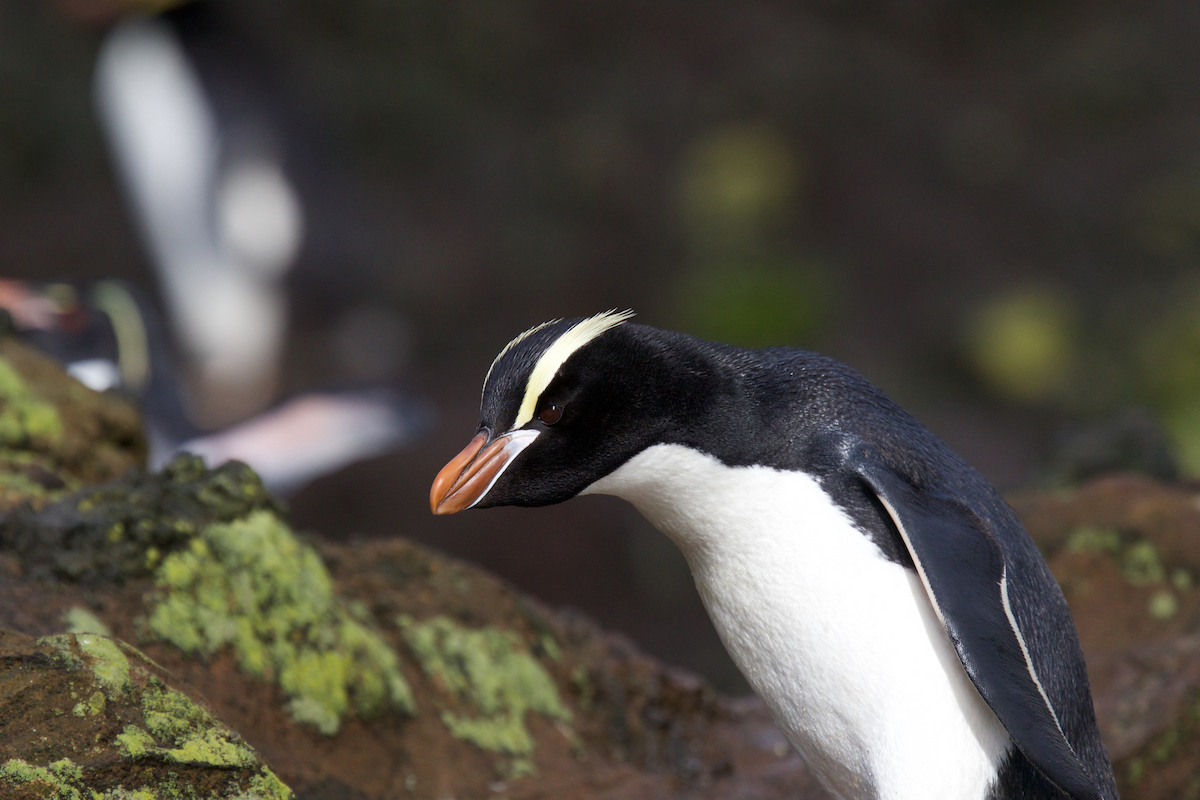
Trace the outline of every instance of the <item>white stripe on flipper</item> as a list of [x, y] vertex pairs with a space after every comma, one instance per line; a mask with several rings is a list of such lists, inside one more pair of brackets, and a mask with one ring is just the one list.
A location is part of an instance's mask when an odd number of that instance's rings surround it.
[[1065, 735], [1054, 708], [1034, 667], [1029, 650], [1015, 618], [1008, 596], [1007, 583], [1007, 567], [1005, 566], [1002, 571], [1000, 586], [1002, 603], [1005, 614], [1018, 642], [1029, 673], [1046, 706], [1050, 712], [1059, 731], [1071, 752], [1074, 753], [1074, 749]]
[[[1002, 566], [1002, 577], [999, 585], [1003, 609], [1009, 624], [1018, 642], [1027, 669], [1040, 695], [1051, 714], [1056, 726], [1070, 750], [1075, 753], [1064, 733], [1054, 708], [1035, 669], [1026, 643], [1014, 616], [1008, 596], [1007, 585], [1007, 565]], [[919, 558], [899, 517], [895, 510], [883, 496], [876, 492], [875, 495], [888, 512], [906, 545], [928, 597], [940, 622], [945, 628], [945, 620]]]
[[896, 526], [913, 561], [928, 598], [940, 623], [945, 628], [946, 622], [920, 560], [898, 515], [890, 503], [878, 492], [872, 492], [885, 508]]
[[634, 316], [634, 312], [630, 310], [619, 312], [614, 309], [583, 320], [570, 328], [551, 344], [538, 360], [528, 379], [524, 396], [511, 430], [519, 429], [533, 419], [538, 400], [567, 359], [582, 347], [607, 331], [618, 326]]

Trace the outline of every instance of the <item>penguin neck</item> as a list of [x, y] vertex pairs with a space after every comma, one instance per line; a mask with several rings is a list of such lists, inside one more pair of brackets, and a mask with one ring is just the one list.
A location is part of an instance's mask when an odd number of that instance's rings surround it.
[[695, 559], [713, 554], [729, 545], [721, 527], [713, 525], [710, 512], [715, 493], [720, 493], [722, 489], [714, 472], [720, 468], [720, 462], [711, 456], [682, 444], [657, 444], [644, 450], [608, 475], [585, 488], [580, 495], [599, 494], [616, 496], [629, 502], [652, 524], [671, 539], [678, 546], [695, 570]]

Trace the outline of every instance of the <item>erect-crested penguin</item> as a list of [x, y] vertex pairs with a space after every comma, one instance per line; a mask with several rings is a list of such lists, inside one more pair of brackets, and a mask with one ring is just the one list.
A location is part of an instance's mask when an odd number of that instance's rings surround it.
[[948, 447], [855, 371], [827, 357], [787, 347], [747, 350], [625, 322], [631, 314], [609, 312], [591, 318], [551, 321], [521, 334], [502, 350], [485, 377], [478, 434], [437, 476], [430, 495], [433, 512], [442, 515], [473, 507], [548, 505], [582, 494], [610, 494], [626, 499], [680, 546], [723, 642], [786, 736], [829, 790], [841, 798], [1116, 800], [1113, 772], [1096, 725], [1084, 661], [1066, 602], [1033, 542], [995, 489]]

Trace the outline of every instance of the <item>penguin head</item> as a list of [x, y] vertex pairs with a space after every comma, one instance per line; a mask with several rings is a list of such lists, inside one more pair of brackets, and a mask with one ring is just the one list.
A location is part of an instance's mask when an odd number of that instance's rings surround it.
[[657, 391], [665, 377], [680, 366], [661, 341], [661, 330], [625, 323], [633, 312], [608, 312], [584, 319], [554, 320], [522, 333], [500, 352], [485, 378], [478, 431], [466, 448], [439, 472], [429, 495], [433, 514], [451, 514], [468, 508], [506, 505], [539, 506], [560, 502], [575, 496], [653, 443], [665, 440], [680, 414], [678, 392]]

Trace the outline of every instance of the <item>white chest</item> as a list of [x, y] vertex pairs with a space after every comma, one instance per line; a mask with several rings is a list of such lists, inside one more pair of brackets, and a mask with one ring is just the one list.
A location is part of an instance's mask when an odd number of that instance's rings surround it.
[[830, 790], [848, 800], [862, 798], [983, 798], [1010, 744], [1009, 737], [968, 679], [914, 572], [888, 561], [809, 475], [760, 467], [726, 467], [710, 456], [679, 445], [659, 445], [646, 450], [584, 492], [622, 496], [679, 545], [689, 563], [700, 594], [727, 649], [752, 686], [771, 709], [778, 725]]

